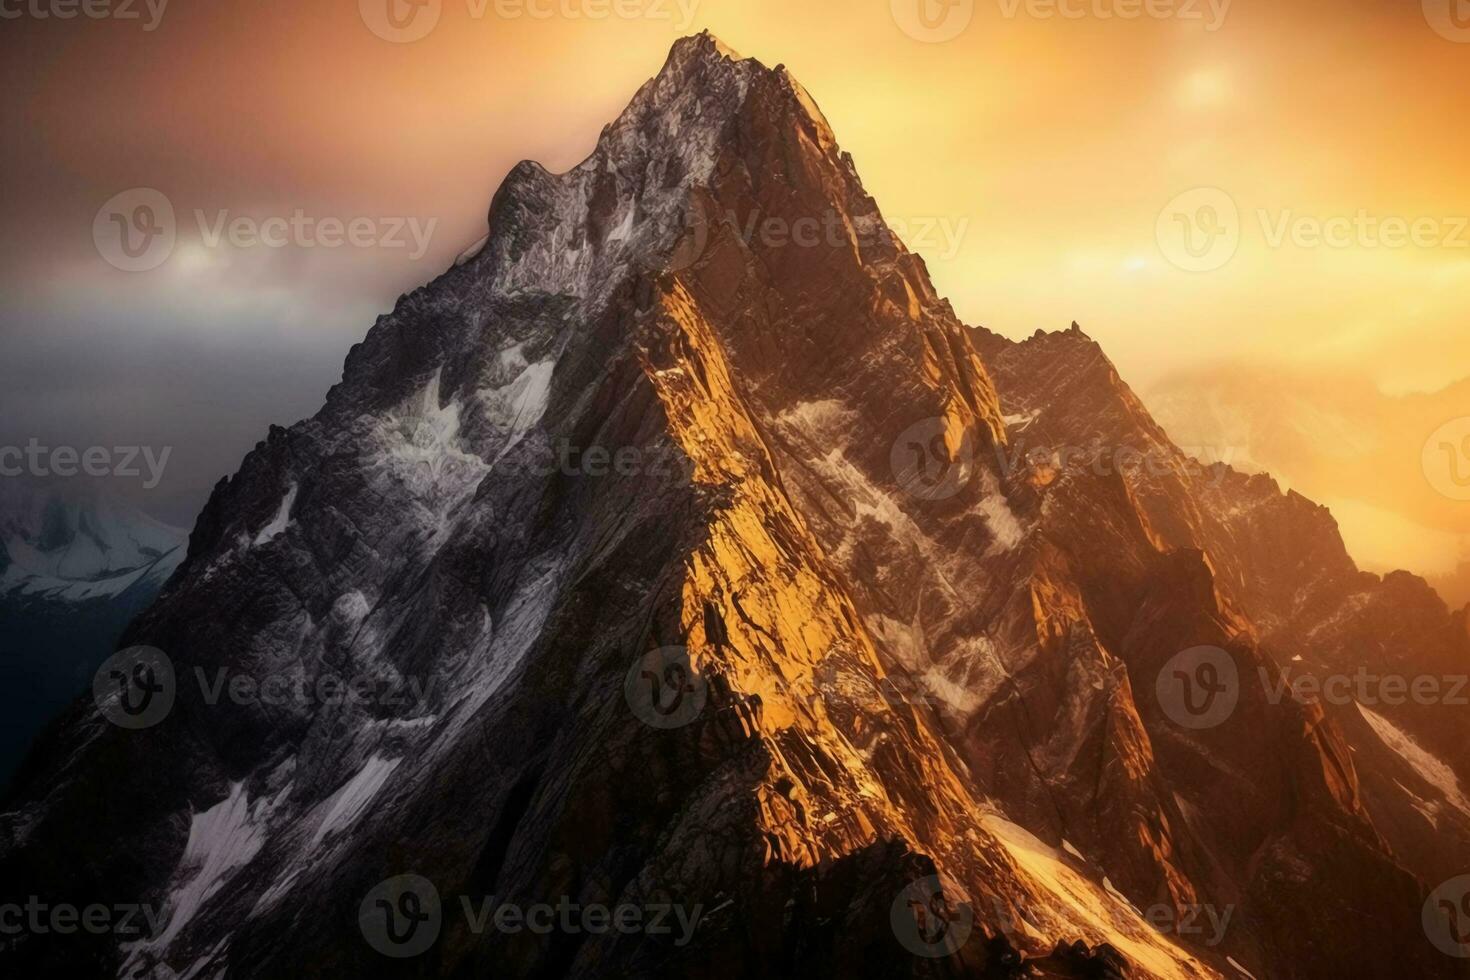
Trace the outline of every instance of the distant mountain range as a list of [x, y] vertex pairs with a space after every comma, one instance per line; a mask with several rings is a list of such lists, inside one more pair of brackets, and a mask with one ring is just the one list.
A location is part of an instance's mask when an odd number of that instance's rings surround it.
[[[1179, 445], [1202, 450], [1247, 471], [1271, 473], [1297, 490], [1331, 506], [1356, 559], [1378, 570], [1406, 568], [1423, 573], [1451, 605], [1470, 603], [1470, 505], [1437, 491], [1425, 472], [1420, 448], [1444, 423], [1470, 415], [1470, 378], [1433, 393], [1388, 395], [1366, 380], [1284, 369], [1223, 366], [1176, 374], [1149, 389], [1143, 397], [1158, 421]], [[1469, 456], [1463, 462], [1470, 474]]]
[[7, 782], [34, 734], [91, 683], [93, 670], [114, 650], [114, 643], [128, 622], [151, 603], [183, 557], [187, 532], [157, 522], [138, 510], [95, 490], [75, 491], [7, 481], [0, 484], [0, 638], [0, 675], [14, 696], [0, 719], [0, 786]]

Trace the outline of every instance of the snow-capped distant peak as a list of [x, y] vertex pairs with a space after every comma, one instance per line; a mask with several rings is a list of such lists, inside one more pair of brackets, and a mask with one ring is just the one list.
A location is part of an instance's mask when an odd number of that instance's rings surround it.
[[182, 560], [187, 532], [156, 520], [129, 505], [102, 495], [81, 496], [23, 489], [8, 491], [0, 502], [0, 594], [17, 593], [73, 601], [115, 596], [145, 579], [163, 581]]

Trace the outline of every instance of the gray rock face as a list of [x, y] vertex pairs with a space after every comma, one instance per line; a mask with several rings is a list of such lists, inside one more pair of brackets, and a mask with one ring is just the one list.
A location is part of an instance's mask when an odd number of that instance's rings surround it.
[[[1229, 493], [1194, 476], [1088, 340], [1069, 335], [1014, 344], [963, 326], [883, 220], [815, 104], [794, 80], [701, 36], [681, 41], [582, 165], [561, 176], [521, 163], [494, 197], [486, 242], [374, 325], [316, 418], [270, 433], [205, 507], [180, 570], [125, 640], [164, 651], [173, 706], [145, 727], [109, 723], [146, 716], [132, 663], [121, 665], [119, 692], [79, 705], [37, 753], [0, 826], [0, 903], [36, 893], [53, 903], [146, 903], [158, 915], [138, 936], [24, 933], [0, 947], [21, 968], [81, 967], [128, 976], [423, 975], [593, 976], [772, 975], [1175, 977], [1383, 975], [1394, 965], [1428, 977], [1463, 974], [1420, 925], [1430, 885], [1405, 867], [1376, 821], [1389, 774], [1366, 796], [1346, 730], [1324, 708], [1268, 697], [1254, 674], [1272, 670], [1307, 595], [1324, 610], [1356, 574], [1335, 558], [1281, 569], [1248, 540], [1289, 531], [1334, 555], [1311, 510], [1228, 474]], [[1215, 646], [1240, 672], [1234, 711], [1209, 730], [1179, 725], [1155, 683], [1182, 650]], [[1095, 433], [1108, 446], [1142, 438], [1169, 463], [1158, 475], [1013, 463], [1022, 436], [1079, 446]], [[1426, 606], [1412, 627], [1442, 631], [1448, 659], [1458, 656], [1447, 611]], [[1390, 799], [1402, 836], [1446, 856]], [[618, 929], [559, 909], [631, 911]], [[1388, 774], [1403, 755], [1374, 750]], [[1352, 647], [1322, 642], [1323, 663]], [[524, 926], [549, 907], [550, 929]], [[513, 907], [517, 926], [485, 913]]]

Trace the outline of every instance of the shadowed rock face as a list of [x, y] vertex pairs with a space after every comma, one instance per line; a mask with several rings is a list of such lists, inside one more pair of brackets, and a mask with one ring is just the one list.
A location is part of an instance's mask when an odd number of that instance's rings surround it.
[[[580, 167], [559, 176], [522, 163], [496, 193], [486, 242], [376, 323], [316, 418], [271, 432], [206, 506], [181, 569], [126, 639], [166, 651], [179, 678], [174, 708], [152, 728], [123, 730], [83, 703], [37, 752], [3, 822], [0, 898], [43, 893], [53, 902], [153, 902], [163, 914], [145, 937], [26, 935], [4, 951], [30, 969], [89, 966], [126, 975], [717, 976], [773, 975], [1171, 977], [1254, 976], [1462, 975], [1420, 927], [1428, 868], [1450, 854], [1390, 792], [1405, 761], [1319, 707], [1276, 699], [1256, 680], [1303, 634], [1322, 663], [1356, 655], [1352, 640], [1327, 641], [1328, 621], [1353, 638], [1403, 626], [1433, 636], [1403, 655], [1463, 659], [1464, 631], [1430, 603], [1399, 624], [1369, 612], [1333, 619], [1349, 588], [1407, 588], [1358, 577], [1319, 511], [1241, 476], [1195, 477], [1085, 336], [1060, 334], [1017, 345], [962, 325], [882, 219], [813, 101], [786, 72], [738, 57], [707, 35], [683, 40]], [[1155, 695], [1157, 677], [1181, 650], [1219, 646], [1243, 677], [1232, 714], [1209, 730], [1180, 727]], [[479, 928], [472, 911], [493, 902], [680, 908], [687, 931]], [[1072, 446], [1146, 440], [1170, 464], [1156, 475], [1013, 465], [1013, 449], [1033, 437]], [[442, 908], [433, 942], [412, 956], [383, 955], [387, 907], [422, 912], [393, 890], [406, 874], [428, 881]], [[372, 698], [210, 699], [220, 673], [317, 686], [322, 677], [364, 679]], [[1288, 569], [1249, 536], [1294, 535], [1317, 550]], [[1226, 923], [1189, 928], [1204, 907]]]
[[[1470, 657], [1465, 611], [1451, 613], [1422, 579], [1402, 572], [1381, 579], [1354, 567], [1328, 511], [1295, 493], [1283, 493], [1269, 477], [1239, 474], [1222, 465], [1188, 459], [1166, 440], [1095, 344], [1077, 329], [1014, 343], [983, 331], [976, 338], [1013, 420], [1012, 443], [1137, 448], [1149, 461], [1126, 469], [1123, 478], [1163, 547], [1199, 549], [1207, 558], [1219, 598], [1236, 611], [1244, 631], [1275, 661], [1263, 679], [1258, 664], [1248, 685], [1290, 705], [1289, 684], [1316, 678], [1324, 686], [1301, 688], [1341, 728], [1358, 776], [1357, 796], [1398, 861], [1431, 883], [1465, 872], [1470, 860], [1470, 811], [1461, 788], [1470, 783], [1470, 718], [1464, 681]], [[1415, 680], [1428, 685], [1417, 695], [1411, 689]]]

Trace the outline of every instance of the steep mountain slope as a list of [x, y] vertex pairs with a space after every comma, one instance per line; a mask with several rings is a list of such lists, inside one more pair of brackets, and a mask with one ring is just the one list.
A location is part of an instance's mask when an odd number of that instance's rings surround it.
[[1403, 572], [1383, 577], [1360, 572], [1349, 557], [1329, 512], [1294, 492], [1283, 493], [1268, 476], [1241, 474], [1220, 463], [1189, 459], [1169, 442], [1097, 346], [1075, 328], [1014, 343], [984, 331], [977, 335], [1007, 408], [1014, 412], [1012, 461], [1029, 451], [1085, 447], [1086, 471], [1097, 456], [1120, 475], [1161, 540], [1171, 547], [1198, 549], [1206, 556], [1218, 590], [1243, 612], [1252, 638], [1272, 651], [1283, 672], [1242, 677], [1242, 686], [1262, 689], [1268, 699], [1293, 700], [1292, 690], [1321, 706], [1348, 734], [1367, 809], [1401, 861], [1432, 882], [1470, 870], [1470, 826], [1465, 801], [1470, 782], [1470, 637], [1466, 610], [1451, 612], [1422, 580]]
[[[22, 935], [7, 952], [23, 968], [89, 965], [128, 976], [483, 975], [1243, 976], [1323, 977], [1404, 968], [1429, 977], [1461, 975], [1420, 930], [1426, 886], [1398, 865], [1366, 809], [1345, 736], [1320, 710], [1242, 690], [1237, 715], [1211, 733], [1180, 733], [1136, 694], [1182, 648], [1218, 643], [1249, 666], [1273, 663], [1198, 547], [1170, 544], [1124, 478], [1012, 472], [1007, 410], [971, 333], [934, 292], [921, 262], [892, 237], [814, 103], [794, 80], [701, 36], [681, 41], [582, 165], [561, 176], [521, 163], [495, 194], [486, 242], [375, 325], [316, 418], [271, 433], [209, 501], [179, 573], [126, 639], [166, 653], [175, 679], [172, 710], [141, 729], [107, 724], [130, 691], [78, 706], [35, 756], [1, 826], [0, 899], [35, 892], [63, 902], [154, 902], [161, 920], [146, 937]], [[679, 907], [688, 931], [481, 928], [459, 905], [499, 902]], [[285, 699], [211, 698], [205, 679], [225, 673], [308, 693]], [[1229, 924], [1204, 937], [1181, 924], [1203, 907]], [[323, 678], [360, 688], [362, 698], [323, 698]]]

